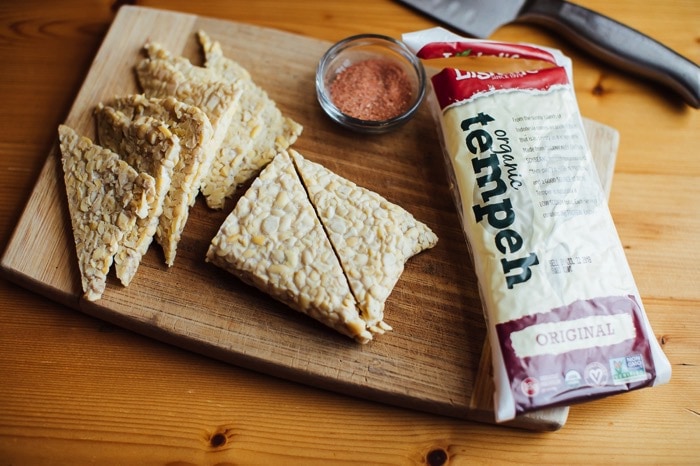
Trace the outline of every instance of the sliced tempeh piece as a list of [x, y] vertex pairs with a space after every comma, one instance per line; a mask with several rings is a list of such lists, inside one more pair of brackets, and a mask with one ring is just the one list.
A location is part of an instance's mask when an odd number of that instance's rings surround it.
[[173, 97], [159, 98], [147, 98], [143, 95], [138, 94], [114, 98], [108, 105], [132, 120], [147, 116], [163, 121], [180, 141], [180, 153], [173, 175], [169, 192], [164, 201], [163, 209], [156, 232], [156, 239], [163, 249], [166, 264], [172, 266], [175, 260], [177, 247], [187, 222], [190, 207], [194, 204], [202, 178], [201, 167], [206, 164], [207, 155], [206, 150], [208, 142], [212, 138], [213, 131], [208, 118], [199, 108], [179, 101]]
[[136, 67], [137, 77], [144, 93], [148, 97], [162, 98], [172, 96], [183, 102], [201, 108], [209, 119], [214, 132], [207, 148], [206, 162], [201, 166], [199, 176], [203, 177], [210, 172], [212, 162], [216, 156], [228, 130], [237, 107], [241, 94], [238, 83], [221, 79], [215, 71], [194, 65], [187, 58], [174, 56], [157, 43], [149, 43], [144, 47], [148, 57], [140, 62]]
[[84, 297], [91, 301], [99, 300], [105, 289], [107, 275], [125, 233], [134, 228], [137, 218], [145, 218], [155, 198], [155, 180], [149, 174], [139, 173], [115, 153], [95, 144], [88, 138], [79, 136], [73, 129], [61, 124], [58, 129], [65, 184]]
[[275, 103], [264, 90], [253, 82], [248, 71], [235, 61], [224, 56], [219, 42], [213, 42], [205, 32], [199, 31], [198, 36], [206, 58], [205, 67], [214, 71], [222, 80], [240, 83], [242, 94], [239, 104], [225, 138], [215, 159], [210, 174], [203, 187], [202, 191], [206, 198], [208, 206], [212, 208], [222, 208], [226, 197], [232, 195], [237, 187], [251, 179], [280, 151], [286, 149], [295, 142], [302, 131], [302, 126], [290, 118], [284, 116]]
[[153, 240], [163, 209], [165, 199], [170, 189], [174, 168], [179, 159], [180, 147], [179, 138], [170, 131], [164, 122], [147, 116], [143, 116], [133, 120], [111, 107], [99, 106], [96, 112], [98, 142], [103, 146], [119, 154], [128, 163], [138, 171], [150, 174], [156, 180], [156, 198], [146, 217], [142, 219], [137, 219], [135, 227], [126, 234], [114, 259], [117, 276], [124, 286], [128, 286], [136, 273], [142, 258]]
[[388, 201], [378, 194], [337, 175], [321, 165], [307, 160], [294, 150], [289, 150], [311, 200], [337, 254], [361, 311], [361, 315], [370, 329], [377, 326], [381, 329], [391, 328], [383, 321], [385, 303], [403, 271], [405, 262], [412, 256], [425, 249], [432, 248], [437, 242], [438, 238], [427, 226], [401, 207]]
[[360, 318], [355, 301], [339, 262], [310, 202], [288, 154], [283, 152], [278, 155], [258, 176], [227, 218], [213, 239], [207, 254], [207, 260], [240, 277], [243, 281], [256, 287], [289, 306], [312, 317], [344, 334], [364, 343], [372, 339], [372, 333], [366, 329], [365, 322]]

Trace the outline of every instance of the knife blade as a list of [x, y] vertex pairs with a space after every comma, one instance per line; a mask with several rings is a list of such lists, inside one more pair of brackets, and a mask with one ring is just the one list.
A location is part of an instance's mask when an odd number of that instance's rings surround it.
[[690, 60], [648, 36], [613, 19], [578, 5], [563, 0], [398, 0], [403, 3], [461, 32], [477, 38], [487, 38], [499, 27], [515, 21], [534, 23], [551, 29], [593, 55], [619, 68], [663, 85], [674, 91], [694, 108], [700, 108], [700, 67]]

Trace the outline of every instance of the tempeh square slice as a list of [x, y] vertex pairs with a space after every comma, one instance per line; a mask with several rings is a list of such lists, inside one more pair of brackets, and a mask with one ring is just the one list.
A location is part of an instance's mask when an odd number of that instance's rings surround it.
[[373, 338], [358, 313], [356, 303], [339, 262], [310, 202], [288, 154], [280, 153], [257, 177], [229, 215], [212, 241], [206, 257], [208, 261], [228, 271], [294, 309], [312, 317], [332, 328], [363, 343]]
[[100, 299], [106, 287], [106, 278], [116, 253], [125, 234], [133, 228], [137, 219], [145, 217], [155, 199], [155, 180], [150, 175], [138, 172], [113, 152], [95, 144], [88, 138], [79, 136], [73, 129], [61, 124], [58, 129], [66, 191], [83, 292], [86, 299], [92, 301]]
[[427, 226], [401, 207], [388, 201], [383, 197], [336, 174], [319, 164], [305, 159], [297, 151], [289, 150], [309, 196], [337, 254], [361, 311], [361, 315], [370, 329], [378, 325], [381, 330], [391, 328], [383, 321], [385, 303], [403, 272], [405, 263], [409, 258], [421, 251], [433, 247], [439, 239]]
[[124, 286], [128, 286], [138, 270], [142, 257], [147, 251], [154, 237], [163, 209], [165, 199], [170, 189], [174, 169], [179, 158], [180, 148], [179, 138], [171, 132], [164, 122], [147, 116], [131, 119], [111, 107], [99, 106], [96, 112], [98, 142], [103, 146], [119, 154], [128, 163], [138, 171], [150, 174], [156, 181], [156, 194], [154, 202], [145, 218], [137, 219], [135, 227], [131, 231], [126, 233], [121, 245], [114, 258], [116, 273]]
[[209, 177], [206, 181], [202, 191], [210, 208], [222, 208], [226, 198], [232, 195], [237, 187], [253, 178], [280, 151], [286, 149], [294, 143], [302, 131], [302, 126], [290, 118], [284, 116], [275, 103], [262, 88], [254, 83], [248, 71], [235, 61], [224, 56], [219, 42], [213, 42], [205, 32], [199, 31], [198, 36], [205, 55], [205, 67], [216, 72], [221, 79], [240, 83], [242, 94], [239, 104], [225, 138], [215, 159]]
[[180, 153], [173, 175], [169, 192], [165, 199], [162, 212], [156, 232], [156, 239], [163, 249], [166, 264], [171, 267], [174, 263], [178, 244], [182, 236], [189, 214], [189, 208], [194, 204], [201, 181], [201, 167], [207, 163], [207, 146], [212, 136], [213, 132], [209, 119], [198, 107], [181, 102], [173, 97], [159, 98], [148, 98], [141, 94], [117, 97], [107, 104], [132, 120], [147, 116], [163, 121], [180, 141]]
[[228, 130], [239, 102], [241, 91], [238, 83], [222, 80], [213, 70], [193, 65], [187, 58], [174, 56], [157, 43], [149, 43], [144, 47], [148, 56], [136, 66], [137, 77], [145, 96], [161, 98], [172, 96], [183, 102], [201, 108], [209, 119], [214, 132], [208, 146], [206, 161], [200, 168], [199, 177], [204, 178], [210, 171], [212, 162], [216, 156]]

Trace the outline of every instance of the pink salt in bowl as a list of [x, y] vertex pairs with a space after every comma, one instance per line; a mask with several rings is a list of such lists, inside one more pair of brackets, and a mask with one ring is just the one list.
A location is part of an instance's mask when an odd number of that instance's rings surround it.
[[344, 127], [363, 133], [383, 133], [394, 129], [410, 120], [419, 107], [425, 94], [426, 84], [426, 74], [421, 62], [403, 43], [390, 37], [376, 34], [361, 34], [344, 39], [330, 47], [319, 62], [316, 74], [316, 88], [318, 100], [325, 113], [333, 120]]

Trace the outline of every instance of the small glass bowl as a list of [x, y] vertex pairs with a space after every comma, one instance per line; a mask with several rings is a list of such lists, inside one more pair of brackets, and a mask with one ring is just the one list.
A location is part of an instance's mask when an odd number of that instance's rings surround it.
[[[426, 85], [426, 75], [422, 63], [403, 43], [390, 37], [376, 34], [361, 34], [344, 39], [330, 47], [321, 59], [317, 67], [316, 76], [316, 88], [318, 101], [325, 112], [336, 122], [345, 127], [359, 132], [370, 133], [383, 133], [391, 130], [403, 124], [412, 118], [424, 97]], [[337, 75], [354, 64], [373, 58], [379, 58], [398, 64], [405, 72], [409, 79], [411, 89], [410, 104], [404, 112], [394, 117], [384, 120], [366, 120], [353, 117], [342, 112], [333, 102], [330, 92], [330, 88]]]

